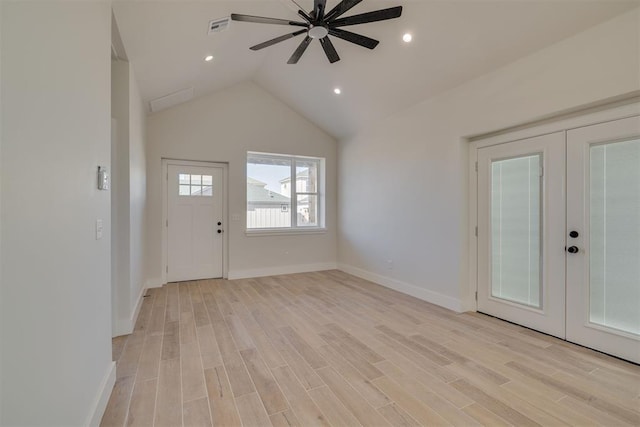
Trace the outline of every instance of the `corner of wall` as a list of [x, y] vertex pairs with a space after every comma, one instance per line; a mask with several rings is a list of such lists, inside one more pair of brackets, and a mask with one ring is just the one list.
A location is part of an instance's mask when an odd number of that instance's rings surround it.
[[423, 288], [395, 279], [384, 276], [359, 268], [345, 264], [338, 264], [338, 269], [344, 272], [352, 275], [372, 282], [397, 291], [417, 298], [430, 303], [443, 307], [458, 313], [465, 311], [465, 305], [458, 299]]
[[93, 427], [99, 426], [105, 411], [116, 381], [116, 362], [111, 362], [107, 368], [105, 375], [102, 381], [86, 422], [85, 425]]

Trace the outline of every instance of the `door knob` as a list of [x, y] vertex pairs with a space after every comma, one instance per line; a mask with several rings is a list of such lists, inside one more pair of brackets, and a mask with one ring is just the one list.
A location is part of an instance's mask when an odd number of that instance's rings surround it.
[[222, 231], [223, 230], [219, 229], [217, 231], [218, 234], [222, 233]]
[[217, 225], [220, 226], [223, 224], [220, 222], [218, 222]]
[[570, 246], [567, 250], [569, 253], [574, 254], [579, 252], [579, 248], [576, 246]]
[[571, 231], [569, 234], [569, 235], [571, 238], [575, 238], [579, 237], [579, 233], [576, 231]]

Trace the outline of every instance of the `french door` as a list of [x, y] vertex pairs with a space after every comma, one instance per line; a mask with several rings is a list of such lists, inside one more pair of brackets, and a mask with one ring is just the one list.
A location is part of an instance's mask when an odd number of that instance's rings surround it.
[[193, 280], [209, 278], [219, 278], [223, 276], [223, 235], [224, 165], [196, 166], [168, 163], [167, 168], [167, 250], [167, 282]]
[[478, 310], [543, 332], [640, 363], [640, 117], [634, 117], [478, 149]]

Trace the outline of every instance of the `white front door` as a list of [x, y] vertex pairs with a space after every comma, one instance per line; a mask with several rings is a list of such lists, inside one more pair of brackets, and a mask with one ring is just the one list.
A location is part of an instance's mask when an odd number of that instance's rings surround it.
[[576, 129], [567, 132], [567, 246], [572, 250], [567, 255], [567, 339], [571, 341], [640, 363], [640, 116]]
[[478, 310], [585, 346], [640, 363], [640, 117], [633, 117], [478, 149]]
[[189, 166], [169, 163], [167, 167], [168, 193], [167, 225], [168, 231], [167, 282], [194, 280], [208, 278], [218, 278], [223, 276], [223, 234], [224, 166]]
[[478, 149], [478, 310], [564, 339], [565, 330], [564, 251], [565, 209], [564, 196], [564, 132]]

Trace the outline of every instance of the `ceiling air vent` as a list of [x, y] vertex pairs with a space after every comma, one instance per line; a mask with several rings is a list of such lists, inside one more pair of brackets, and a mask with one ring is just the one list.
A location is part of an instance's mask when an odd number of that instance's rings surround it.
[[209, 36], [210, 34], [223, 31], [227, 29], [229, 24], [230, 18], [228, 17], [227, 17], [219, 19], [213, 20], [209, 22], [208, 32]]

